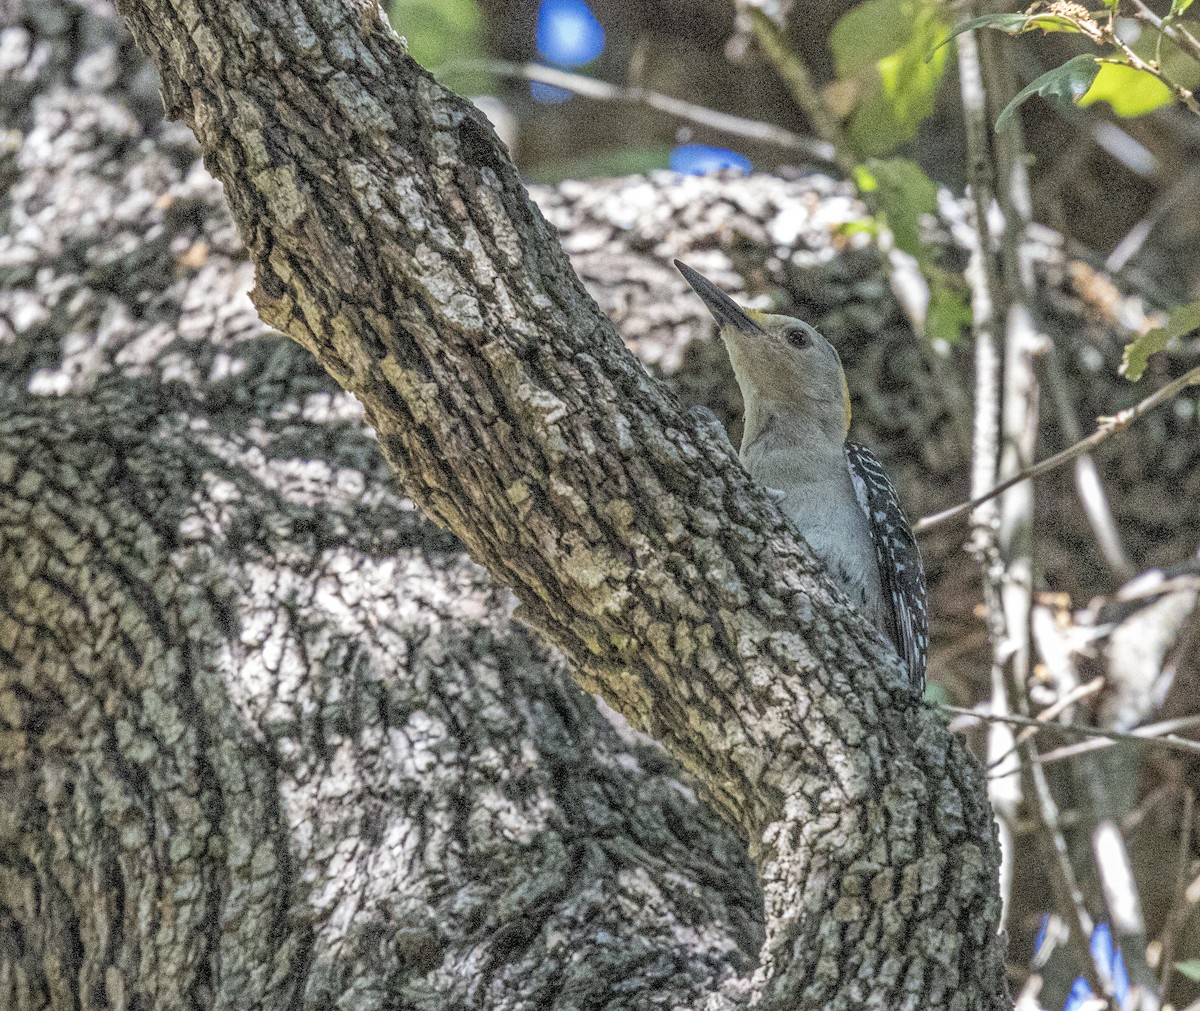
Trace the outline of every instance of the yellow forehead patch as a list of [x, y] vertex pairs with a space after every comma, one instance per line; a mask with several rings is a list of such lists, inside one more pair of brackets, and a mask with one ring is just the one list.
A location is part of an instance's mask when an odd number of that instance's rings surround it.
[[767, 314], [761, 311], [752, 309], [744, 309], [747, 316], [760, 325], [764, 322]]

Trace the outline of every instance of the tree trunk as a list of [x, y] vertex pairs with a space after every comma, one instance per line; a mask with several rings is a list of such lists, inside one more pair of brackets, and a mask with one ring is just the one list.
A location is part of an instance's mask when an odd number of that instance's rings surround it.
[[907, 697], [895, 658], [838, 595], [765, 498], [748, 482], [726, 440], [693, 424], [633, 360], [578, 282], [479, 112], [442, 89], [408, 58], [374, 5], [318, 0], [292, 7], [250, 2], [187, 12], [154, 0], [120, 5], [138, 41], [160, 69], [167, 109], [194, 129], [210, 169], [220, 179], [256, 268], [255, 302], [264, 318], [303, 345], [364, 407], [386, 456], [410, 495], [520, 597], [525, 616], [565, 652], [581, 685], [599, 693], [637, 728], [652, 734], [699, 780], [717, 813], [748, 840], [763, 884], [767, 936], [753, 990], [769, 1006], [996, 1007], [1007, 1001], [996, 916], [994, 831], [977, 769], [933, 713]]
[[[654, 749], [624, 742], [565, 680], [562, 664], [507, 619], [508, 599], [388, 491], [347, 397], [332, 394], [301, 351], [260, 330], [236, 298], [238, 245], [211, 215], [214, 190], [187, 172], [191, 149], [170, 129], [152, 161], [136, 163], [139, 123], [98, 97], [44, 94], [21, 157], [92, 164], [100, 197], [64, 171], [52, 202], [76, 227], [36, 238], [36, 196], [4, 263], [34, 278], [39, 259], [75, 242], [85, 264], [45, 319], [23, 317], [12, 370], [54, 401], [7, 383], [0, 438], [0, 712], [5, 816], [0, 817], [0, 1003], [14, 1007], [724, 1007], [757, 994], [768, 1007], [998, 1008], [1006, 1004], [991, 821], [977, 769], [931, 711], [907, 697], [896, 659], [839, 597], [715, 432], [698, 428], [630, 357], [580, 287], [481, 118], [408, 62], [382, 23], [315, 0], [276, 23], [271, 3], [224, 6], [183, 20], [166, 4], [125, 10], [222, 182], [258, 271], [258, 307], [359, 398], [406, 490], [520, 596], [528, 616], [566, 653], [574, 674], [690, 770], [728, 830], [692, 799]], [[83, 317], [76, 367], [53, 368], [63, 321]], [[750, 842], [765, 901], [757, 894], [738, 838]], [[148, 171], [162, 197], [140, 199]]]
[[187, 129], [159, 124], [114, 13], [34, 0], [0, 28], [29, 39], [25, 96], [0, 85], [12, 149], [0, 158], [0, 445], [0, 1009], [386, 1008], [689, 1006], [705, 995], [743, 990], [763, 937], [761, 896], [743, 843], [706, 809], [661, 752], [617, 732], [571, 682], [563, 660], [511, 620], [511, 595], [495, 588], [454, 539], [416, 514], [388, 474], [357, 406], [296, 344], [262, 326], [245, 294], [253, 279], [218, 185], [202, 169]]

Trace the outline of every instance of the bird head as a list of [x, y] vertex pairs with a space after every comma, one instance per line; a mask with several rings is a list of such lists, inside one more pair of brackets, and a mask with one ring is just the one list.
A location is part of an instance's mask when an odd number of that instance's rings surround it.
[[817, 422], [832, 435], [846, 436], [850, 421], [850, 397], [840, 359], [832, 345], [812, 325], [793, 317], [743, 308], [700, 273], [676, 259], [675, 264], [715, 318], [745, 402], [748, 417], [754, 409], [802, 414]]

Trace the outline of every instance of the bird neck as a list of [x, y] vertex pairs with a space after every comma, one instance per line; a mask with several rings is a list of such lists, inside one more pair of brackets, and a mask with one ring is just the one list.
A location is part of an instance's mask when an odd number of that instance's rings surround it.
[[744, 427], [740, 457], [752, 474], [760, 470], [785, 471], [795, 480], [810, 479], [847, 470], [844, 448], [847, 433], [841, 418], [825, 417], [826, 413], [803, 409], [754, 396], [745, 397]]

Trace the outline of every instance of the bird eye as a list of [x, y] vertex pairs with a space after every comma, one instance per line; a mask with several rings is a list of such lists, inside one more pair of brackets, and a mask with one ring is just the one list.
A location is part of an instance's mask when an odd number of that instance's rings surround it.
[[805, 349], [811, 346], [812, 342], [811, 336], [807, 328], [800, 326], [796, 326], [788, 329], [785, 335], [787, 340], [792, 347], [799, 349]]

